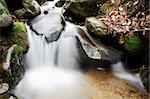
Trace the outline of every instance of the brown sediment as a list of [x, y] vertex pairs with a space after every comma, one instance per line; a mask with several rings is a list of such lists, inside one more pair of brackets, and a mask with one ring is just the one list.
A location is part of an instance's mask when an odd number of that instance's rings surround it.
[[113, 75], [112, 73], [106, 71], [90, 70], [84, 73], [88, 83], [88, 89], [87, 89], [89, 93], [90, 99], [148, 99], [148, 95], [136, 88], [132, 85], [127, 82], [128, 81], [121, 80], [114, 76]]

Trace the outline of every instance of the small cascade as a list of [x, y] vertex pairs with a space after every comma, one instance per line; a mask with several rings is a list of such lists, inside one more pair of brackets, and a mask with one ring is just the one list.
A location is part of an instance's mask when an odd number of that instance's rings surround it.
[[[68, 22], [67, 22], [65, 27], [64, 30], [62, 30], [60, 35], [57, 41], [46, 42], [48, 41], [45, 34], [39, 35], [29, 28], [31, 27], [27, 25], [27, 29], [29, 41], [29, 45], [30, 47], [28, 52], [25, 57], [26, 65], [26, 71], [24, 77], [17, 86], [14, 92], [20, 99], [72, 99], [73, 96], [74, 98], [75, 99], [88, 99], [88, 97], [86, 91], [84, 87], [82, 87], [85, 82], [82, 74], [78, 69], [78, 63], [77, 61], [79, 57], [78, 58], [78, 53], [75, 34], [77, 33], [77, 29], [75, 25]], [[53, 26], [55, 24], [50, 24], [49, 27], [55, 29]], [[48, 28], [46, 32], [47, 33], [51, 33]], [[51, 39], [51, 36], [49, 36], [48, 39]], [[55, 14], [54, 10], [52, 10], [53, 12], [51, 12]], [[60, 21], [61, 18], [56, 19]], [[61, 26], [60, 24], [58, 27]]]
[[29, 65], [29, 68], [35, 67], [36, 68], [40, 66], [44, 67], [42, 66], [53, 65], [57, 67], [62, 66], [67, 67], [67, 65], [69, 65], [68, 68], [72, 67], [77, 68], [74, 66], [78, 66], [76, 60], [78, 58], [78, 54], [76, 45], [76, 41], [75, 36], [70, 36], [66, 37], [65, 35], [69, 35], [69, 33], [76, 32], [76, 28], [75, 27], [70, 28], [71, 23], [67, 25], [65, 31], [62, 32], [60, 37], [58, 41], [56, 41], [49, 43], [46, 42], [45, 35], [37, 36], [32, 30], [31, 31], [27, 25], [27, 27], [29, 39], [30, 47], [29, 51], [26, 56], [27, 64], [28, 67]]
[[[80, 71], [78, 62], [79, 58], [79, 53], [78, 51], [76, 37], [78, 37], [82, 42], [82, 37], [78, 32], [77, 27], [80, 27], [68, 22], [64, 22], [66, 23], [62, 25], [62, 20], [65, 21], [62, 16], [60, 12], [61, 12], [61, 8], [59, 9], [54, 9], [54, 6], [57, 0], [53, 1], [55, 2], [48, 2], [42, 5], [41, 9], [42, 11], [41, 15], [37, 16], [31, 23], [33, 24], [31, 25], [26, 25], [27, 29], [29, 42], [29, 47], [30, 45], [28, 52], [25, 57], [26, 67], [26, 71], [24, 77], [17, 86], [15, 90], [14, 91], [15, 95], [21, 99], [90, 99], [87, 92], [86, 88], [84, 88], [86, 81], [83, 75]], [[132, 82], [137, 85], [138, 88], [143, 89], [143, 86], [141, 81], [140, 78], [127, 72], [120, 61], [116, 64], [112, 65], [112, 68], [114, 75], [120, 78], [131, 81]], [[102, 58], [101, 54], [103, 53], [98, 52], [98, 49], [105, 53], [105, 49], [104, 49], [100, 47], [88, 36], [87, 36], [91, 43], [92, 42], [94, 46], [85, 52], [90, 54], [87, 55], [92, 57], [90, 58], [100, 59]], [[10, 48], [8, 52], [8, 59], [6, 60], [10, 61], [10, 59], [13, 48]], [[88, 43], [83, 40], [86, 45], [82, 47], [85, 51], [87, 44], [89, 47]], [[7, 63], [8, 65], [4, 66], [8, 69], [9, 63]], [[87, 32], [86, 28], [85, 30], [82, 28], [80, 28]], [[94, 50], [93, 51], [93, 47], [96, 49]], [[107, 58], [104, 57], [106, 60]], [[44, 11], [49, 11], [47, 12]]]
[[114, 75], [121, 79], [123, 79], [131, 82], [133, 85], [141, 90], [146, 91], [143, 89], [145, 89], [140, 77], [140, 75], [138, 73], [136, 74], [129, 73], [125, 68], [122, 62], [117, 62], [117, 63], [112, 65], [112, 70]]

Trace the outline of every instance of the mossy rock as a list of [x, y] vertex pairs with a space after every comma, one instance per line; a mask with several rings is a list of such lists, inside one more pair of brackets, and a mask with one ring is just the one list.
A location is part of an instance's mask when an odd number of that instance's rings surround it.
[[102, 37], [109, 35], [108, 34], [107, 27], [103, 22], [99, 20], [94, 17], [88, 17], [90, 18], [86, 18], [85, 23], [86, 26], [88, 30], [94, 34], [99, 36]]
[[[20, 22], [17, 22], [13, 24], [13, 28], [11, 33], [7, 36], [0, 36], [0, 53], [1, 55], [0, 60], [1, 58], [0, 63], [0, 79], [3, 79], [4, 82], [9, 84], [10, 88], [11, 89], [15, 87], [21, 79], [23, 77], [24, 71], [24, 64], [22, 58], [25, 53], [26, 52], [27, 52], [28, 47], [28, 43], [26, 27], [24, 23]], [[4, 64], [6, 61], [7, 54], [8, 50], [11, 47], [13, 47], [13, 53], [11, 55], [10, 66], [7, 71], [3, 68]]]
[[100, 5], [106, 1], [103, 0], [71, 0], [67, 5], [66, 3], [64, 7], [65, 11], [64, 14], [67, 16], [72, 17], [72, 19], [76, 20], [80, 20], [86, 18], [86, 17], [97, 16], [99, 8], [99, 4]]
[[125, 39], [124, 47], [127, 52], [129, 52], [129, 54], [137, 54], [141, 49], [142, 51], [142, 48], [141, 43], [142, 43], [139, 37], [137, 36], [126, 36]]
[[[8, 84], [9, 84], [9, 88], [11, 89], [15, 87], [19, 82], [22, 78], [24, 74], [24, 64], [22, 59], [23, 57], [24, 52], [23, 54], [23, 49], [22, 47], [17, 45], [18, 44], [15, 44], [11, 47], [13, 48], [13, 52], [11, 53], [11, 57], [9, 66], [6, 70], [6, 68], [4, 68], [4, 63], [3, 66], [3, 70], [0, 70], [0, 79], [4, 80], [2, 81], [4, 82]], [[7, 55], [4, 56], [6, 56], [5, 59], [5, 63], [6, 61]]]
[[27, 32], [25, 24], [22, 22], [15, 22], [13, 26], [13, 30], [10, 36], [10, 38], [14, 45], [15, 44], [16, 44], [20, 46], [25, 50], [23, 51], [26, 51], [28, 47], [28, 43]]
[[13, 27], [13, 31], [16, 31], [27, 32], [26, 29], [26, 27], [24, 23], [22, 22], [15, 22]]
[[113, 4], [109, 1], [110, 2], [106, 2], [100, 7], [99, 11], [99, 15], [102, 11], [102, 13], [107, 14], [108, 10], [112, 8]]

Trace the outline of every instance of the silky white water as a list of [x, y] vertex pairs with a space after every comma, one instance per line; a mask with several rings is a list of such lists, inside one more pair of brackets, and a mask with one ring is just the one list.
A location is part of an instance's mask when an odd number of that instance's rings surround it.
[[[14, 92], [16, 96], [20, 99], [89, 99], [88, 93], [85, 87], [86, 87], [86, 81], [83, 75], [80, 71], [79, 69], [79, 65], [77, 60], [79, 60], [79, 55], [76, 43], [76, 39], [75, 35], [77, 35], [77, 27], [73, 24], [66, 22], [66, 25], [59, 38], [57, 41], [49, 42], [48, 44], [45, 37], [48, 35], [38, 35], [31, 30], [29, 26], [27, 26], [29, 42], [29, 46], [30, 46], [29, 50], [25, 57], [26, 65], [26, 70], [25, 74], [23, 78], [17, 86]], [[125, 71], [122, 64], [121, 63], [117, 63], [117, 64], [112, 65], [114, 74], [118, 77], [126, 80], [130, 80], [131, 82], [138, 83], [140, 87], [142, 86], [141, 81], [131, 74]], [[52, 29], [60, 29], [61, 25], [62, 24], [58, 25], [58, 28], [55, 28], [54, 23], [56, 26], [58, 20], [60, 20], [61, 14], [55, 18], [51, 18], [54, 20], [49, 21], [42, 19], [46, 22], [42, 24], [44, 25], [42, 26], [49, 26], [45, 29], [46, 28], [40, 28], [39, 30], [41, 29], [41, 31], [49, 33], [51, 29], [47, 28], [50, 26]], [[52, 11], [52, 13], [60, 13], [62, 9], [58, 9], [54, 10], [53, 7], [55, 4], [55, 2], [50, 2], [46, 4], [41, 8], [42, 14], [43, 14], [45, 10]], [[40, 27], [35, 27], [38, 28]]]
[[76, 45], [76, 41], [75, 37], [71, 36], [65, 37], [65, 36], [68, 32], [75, 31], [76, 28], [71, 28], [67, 26], [65, 30], [60, 37], [58, 41], [50, 42], [52, 43], [47, 43], [44, 36], [38, 36], [27, 27], [28, 29], [28, 34], [29, 38], [30, 48], [26, 56], [27, 69], [23, 79], [16, 88], [15, 93], [20, 99], [88, 99], [85, 88], [83, 87], [84, 81], [84, 79], [82, 75], [78, 70], [78, 65], [76, 59], [78, 58], [78, 54]]
[[117, 62], [117, 63], [112, 65], [112, 70], [114, 75], [121, 79], [122, 79], [126, 80], [130, 82], [136, 87], [143, 91], [145, 91], [145, 89], [140, 77], [139, 73], [133, 74], [128, 72], [125, 68], [122, 62]]
[[[88, 97], [85, 88], [83, 87], [85, 83], [84, 78], [82, 74], [79, 70], [77, 59], [79, 58], [76, 44], [76, 40], [75, 36], [66, 36], [77, 32], [75, 25], [71, 24], [72, 23], [67, 23], [64, 30], [62, 31], [60, 36], [58, 40], [49, 43], [47, 42], [45, 36], [48, 34], [44, 35], [38, 35], [31, 30], [29, 26], [27, 26], [29, 42], [29, 46], [30, 46], [29, 50], [25, 58], [26, 62], [26, 71], [24, 77], [17, 86], [15, 90], [15, 95], [21, 99], [88, 99]], [[58, 15], [59, 16], [56, 16], [54, 20], [50, 20], [50, 24], [48, 21], [47, 26], [53, 29], [60, 29], [58, 28], [54, 28], [54, 25], [60, 24], [56, 22], [61, 19], [61, 16], [56, 13], [60, 13], [59, 11], [55, 10], [47, 9], [53, 11], [51, 12]], [[44, 30], [42, 30], [46, 27], [42, 28], [41, 29], [41, 31], [45, 31], [50, 33], [53, 31], [47, 31], [50, 29]], [[42, 11], [46, 10], [47, 8], [45, 4], [41, 9], [42, 9]], [[50, 2], [49, 5], [54, 5], [54, 3]], [[46, 25], [44, 22], [42, 26]], [[62, 25], [58, 25], [58, 27], [60, 26]], [[51, 7], [52, 9], [52, 6], [48, 6]]]

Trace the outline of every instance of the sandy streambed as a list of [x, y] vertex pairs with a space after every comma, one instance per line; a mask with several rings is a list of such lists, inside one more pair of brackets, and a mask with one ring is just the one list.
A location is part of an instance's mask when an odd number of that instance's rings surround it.
[[141, 92], [141, 91], [130, 84], [128, 82], [121, 80], [114, 76], [113, 75], [112, 73], [104, 71], [91, 70], [84, 73], [85, 77], [88, 83], [88, 90], [90, 98], [91, 99], [148, 99], [148, 97], [145, 93]]

